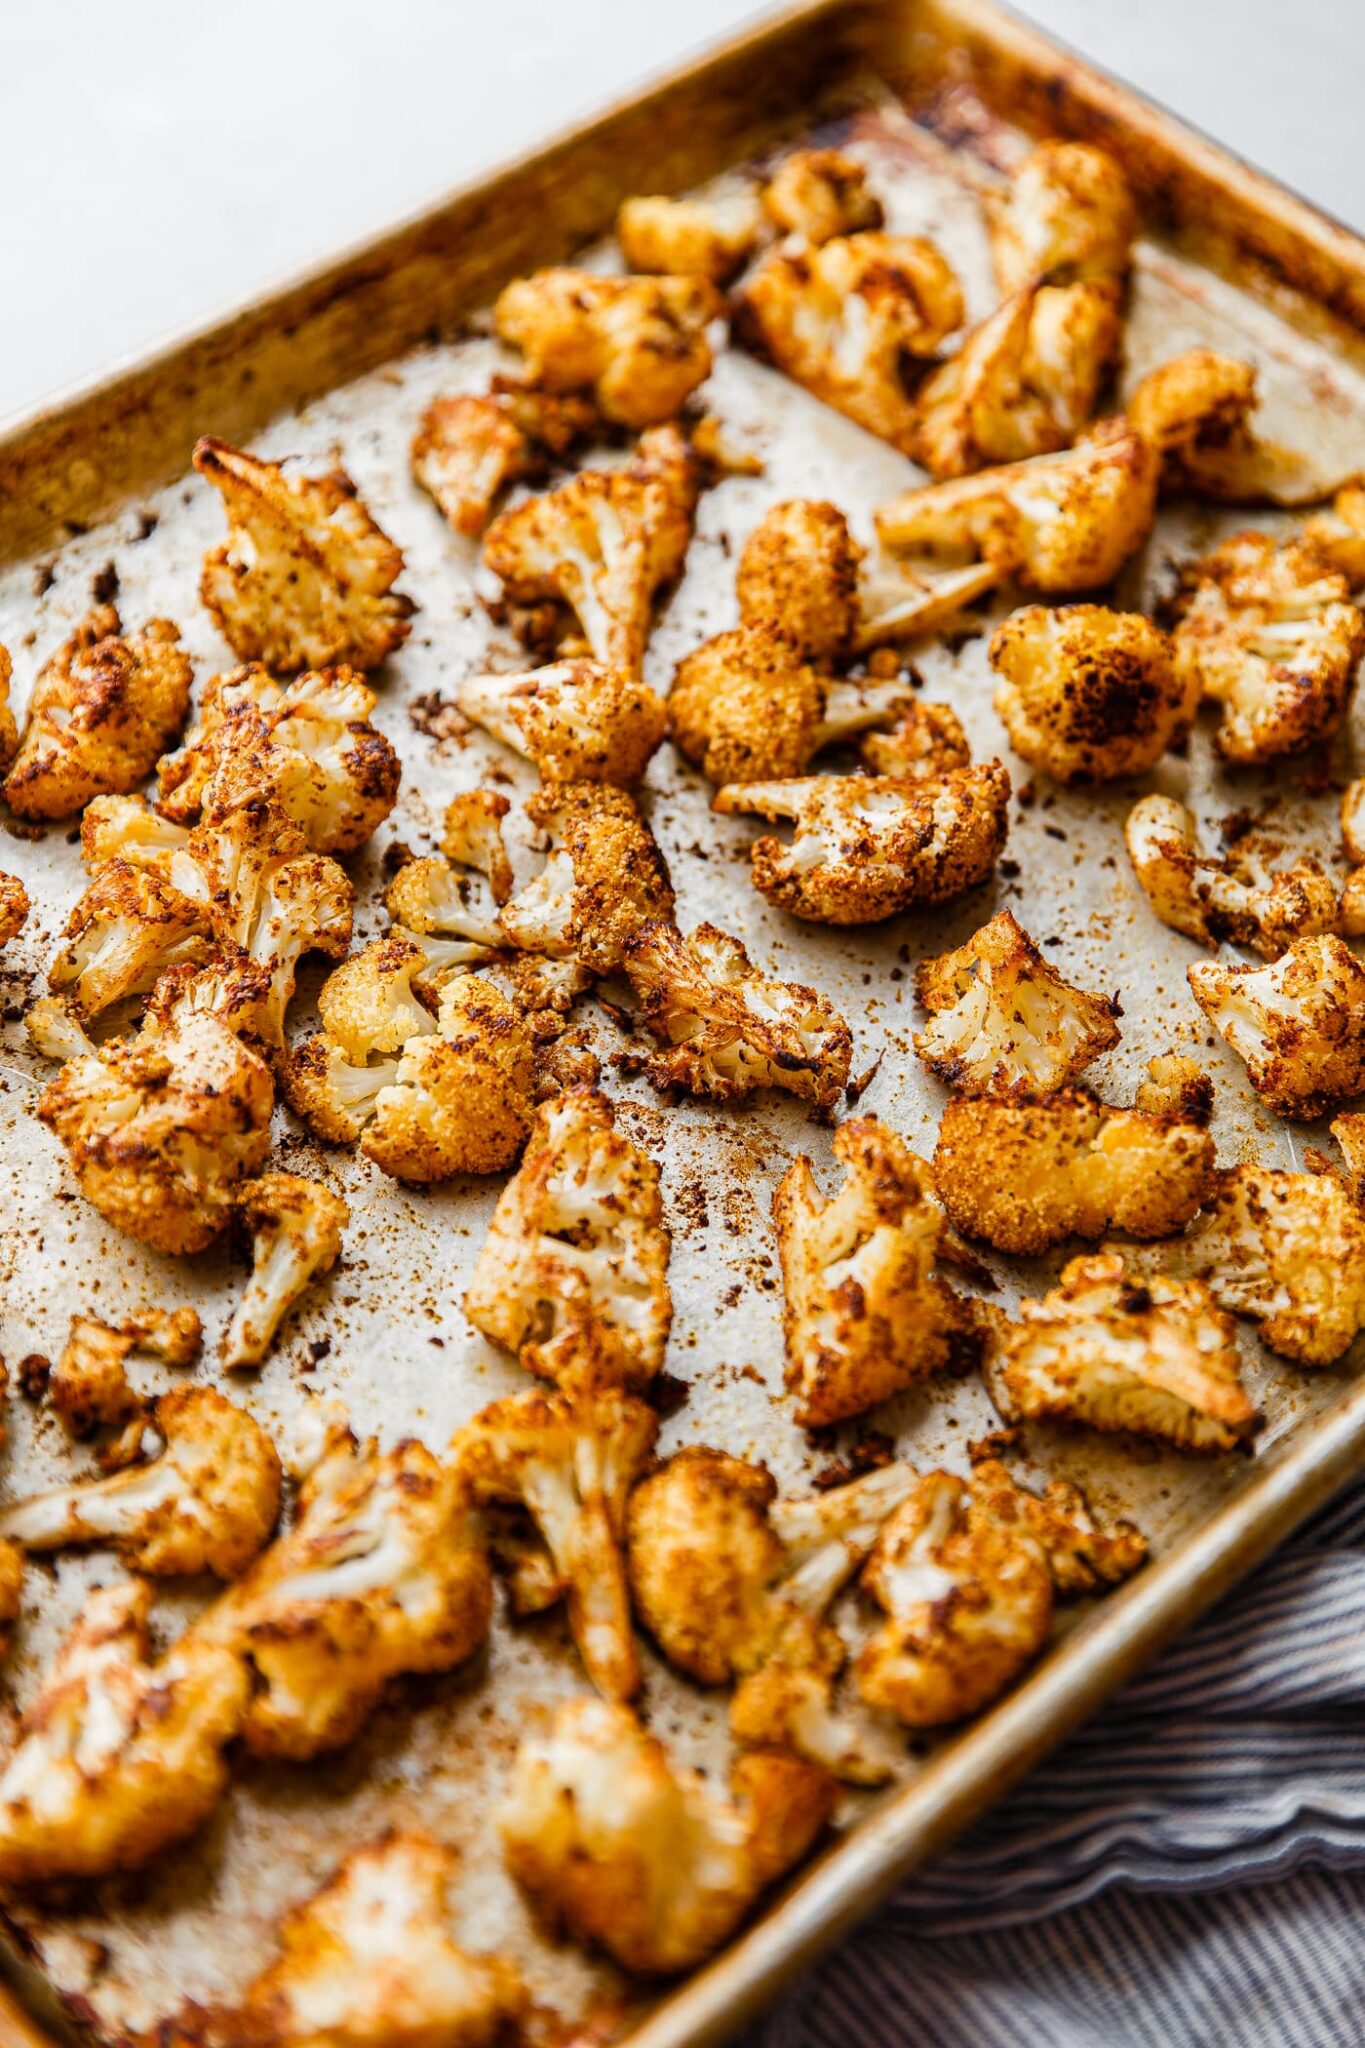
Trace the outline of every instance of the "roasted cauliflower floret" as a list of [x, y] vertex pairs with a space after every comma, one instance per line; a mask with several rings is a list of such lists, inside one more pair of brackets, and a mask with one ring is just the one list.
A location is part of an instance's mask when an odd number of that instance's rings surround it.
[[0, 1658], [7, 1654], [13, 1630], [21, 1615], [24, 1578], [24, 1552], [18, 1544], [6, 1539], [0, 1539]]
[[351, 1218], [348, 1204], [318, 1181], [287, 1173], [270, 1172], [244, 1184], [236, 1193], [236, 1209], [252, 1239], [253, 1271], [223, 1341], [223, 1363], [229, 1370], [261, 1364], [281, 1324], [311, 1282], [329, 1272], [341, 1254], [343, 1229]]
[[1347, 1183], [1333, 1174], [1304, 1174], [1242, 1164], [1219, 1172], [1193, 1245], [1198, 1269], [1220, 1306], [1257, 1319], [1263, 1343], [1305, 1366], [1328, 1365], [1342, 1357], [1365, 1324], [1365, 1215]]
[[735, 300], [735, 336], [818, 398], [908, 454], [913, 452], [916, 414], [906, 379], [906, 364], [932, 359], [944, 339], [962, 324], [964, 300], [954, 271], [933, 243], [921, 237], [870, 232], [836, 237], [815, 248], [778, 247], [744, 283]]
[[1098, 1530], [1078, 1489], [1056, 1481], [1040, 1496], [1018, 1486], [997, 1460], [979, 1463], [969, 1479], [940, 1470], [928, 1473], [882, 1528], [865, 1570], [863, 1584], [888, 1616], [859, 1655], [855, 1677], [864, 1700], [914, 1728], [934, 1727], [962, 1720], [990, 1703], [1041, 1651], [1050, 1632], [1055, 1592], [1082, 1592], [1123, 1579], [1144, 1560], [1146, 1545], [1131, 1523]]
[[497, 377], [486, 394], [436, 397], [423, 413], [411, 450], [412, 472], [454, 530], [471, 539], [483, 533], [501, 491], [514, 481], [540, 476], [552, 457], [564, 457], [575, 443], [588, 437], [598, 423], [595, 408], [581, 396], [550, 394]]
[[506, 1862], [544, 1920], [606, 1950], [627, 1969], [644, 1974], [673, 1974], [700, 1962], [730, 1935], [765, 1888], [803, 1856], [824, 1827], [834, 1803], [834, 1782], [827, 1774], [792, 1757], [764, 1752], [742, 1757], [732, 1770], [730, 1803], [708, 1792], [700, 1775], [675, 1769], [659, 1741], [625, 1707], [582, 1698], [561, 1704], [545, 1734], [523, 1737], [498, 1816]]
[[782, 233], [795, 235], [815, 247], [837, 238], [883, 227], [883, 205], [868, 188], [866, 167], [844, 152], [831, 148], [797, 150], [784, 159], [762, 189], [762, 206], [769, 219]]
[[843, 1122], [834, 1134], [833, 1152], [846, 1171], [841, 1189], [828, 1201], [820, 1196], [808, 1159], [801, 1155], [787, 1171], [774, 1196], [774, 1217], [785, 1290], [786, 1383], [795, 1400], [795, 1419], [802, 1428], [816, 1428], [861, 1413], [881, 1400], [949, 1366], [969, 1363], [976, 1352], [971, 1308], [933, 1271], [945, 1226], [927, 1167], [898, 1136], [873, 1117]]
[[210, 1386], [176, 1388], [156, 1402], [153, 1421], [165, 1448], [150, 1461], [129, 1466], [102, 1480], [78, 1484], [26, 1500], [0, 1514], [0, 1534], [35, 1552], [85, 1544], [110, 1545], [133, 1570], [155, 1576], [193, 1575], [208, 1571], [226, 1580], [240, 1577], [270, 1537], [280, 1508], [281, 1469], [273, 1447], [257, 1421]]
[[524, 1367], [564, 1384], [584, 1375], [636, 1387], [662, 1367], [672, 1312], [667, 1279], [670, 1239], [663, 1217], [657, 1164], [615, 1129], [611, 1102], [595, 1088], [578, 1086], [540, 1108], [521, 1166], [500, 1197], [465, 1298], [466, 1313], [477, 1329], [519, 1357]]
[[47, 1379], [47, 1400], [70, 1436], [80, 1439], [103, 1429], [117, 1430], [142, 1413], [144, 1405], [128, 1378], [125, 1361], [137, 1346], [133, 1330], [113, 1327], [91, 1316], [73, 1314], [66, 1343]]
[[[207, 678], [199, 694], [196, 718], [177, 749], [164, 755], [157, 764], [158, 788], [157, 813], [172, 824], [189, 825], [197, 820], [206, 783], [232, 740], [232, 729], [239, 720], [250, 721], [255, 714], [268, 715], [280, 702], [284, 686], [261, 662], [249, 662]], [[111, 804], [110, 822], [116, 828], [133, 820], [130, 809], [114, 810]], [[93, 864], [83, 820], [83, 854], [88, 866]], [[137, 855], [116, 842], [110, 850], [136, 860]], [[156, 826], [145, 818], [141, 821], [140, 840]]]
[[1120, 287], [1107, 280], [1021, 290], [966, 336], [957, 352], [926, 378], [915, 397], [914, 457], [937, 478], [961, 477], [997, 462], [1013, 462], [1065, 448], [1094, 414], [1100, 392], [1118, 354], [1121, 336]]
[[875, 514], [882, 543], [894, 551], [915, 556], [981, 559], [998, 573], [1045, 594], [1095, 590], [1110, 582], [1151, 531], [1159, 460], [1148, 443], [1120, 416], [1088, 428], [1071, 449], [911, 490]]
[[757, 839], [751, 850], [753, 884], [771, 903], [797, 917], [837, 925], [872, 923], [901, 913], [914, 905], [944, 903], [987, 880], [1008, 836], [1009, 775], [998, 762], [952, 772], [940, 779], [847, 775], [731, 785], [718, 791], [712, 808], [723, 813], [743, 812], [795, 821], [790, 844], [770, 835]]
[[326, 1035], [355, 1065], [363, 1065], [371, 1055], [397, 1053], [409, 1039], [435, 1029], [435, 1019], [414, 991], [412, 983], [427, 971], [427, 955], [404, 930], [371, 941], [330, 973], [318, 993], [318, 1011]]
[[705, 327], [722, 309], [715, 287], [700, 275], [611, 277], [570, 268], [551, 268], [505, 286], [494, 307], [494, 322], [500, 339], [523, 352], [529, 381], [552, 392], [588, 391], [603, 418], [637, 430], [671, 420], [710, 372], [712, 359]]
[[359, 1446], [341, 1413], [325, 1418], [321, 1451], [300, 1485], [295, 1521], [197, 1624], [193, 1634], [204, 1643], [227, 1646], [250, 1665], [254, 1682], [243, 1731], [249, 1749], [259, 1755], [303, 1760], [346, 1743], [358, 1732], [390, 1680], [402, 1673], [445, 1671], [466, 1660], [485, 1639], [491, 1618], [492, 1590], [486, 1557], [476, 1538], [467, 1490], [456, 1473], [410, 1437], [383, 1454], [374, 1440]]
[[1315, 858], [1304, 855], [1277, 869], [1250, 837], [1235, 841], [1225, 856], [1211, 855], [1202, 849], [1194, 813], [1174, 798], [1153, 794], [1138, 800], [1125, 823], [1125, 840], [1136, 877], [1156, 916], [1173, 929], [1215, 948], [1221, 939], [1252, 948], [1268, 959], [1276, 959], [1298, 938], [1316, 936], [1339, 928], [1340, 904], [1336, 886]]
[[[772, 507], [751, 534], [741, 556], [736, 585], [743, 624], [786, 643], [801, 658], [815, 664], [836, 663], [884, 644], [922, 637], [947, 628], [963, 610], [998, 579], [990, 566], [934, 570], [923, 563], [914, 570], [881, 554], [869, 554], [853, 538], [844, 514], [830, 502], [795, 498]], [[826, 689], [847, 690], [847, 686], [822, 677]], [[723, 635], [709, 646], [721, 649], [733, 636]]]
[[277, 803], [314, 853], [351, 852], [364, 844], [394, 808], [401, 780], [401, 764], [389, 740], [372, 725], [375, 694], [352, 670], [343, 667], [303, 674], [277, 691], [267, 707], [258, 701], [222, 721], [206, 744], [210, 768], [202, 780], [194, 763], [163, 805], [170, 816], [191, 816], [189, 805], [196, 795], [209, 821], [252, 797], [265, 796]]
[[848, 1079], [852, 1038], [845, 1020], [814, 989], [769, 978], [756, 969], [742, 943], [707, 923], [685, 937], [675, 926], [658, 921], [646, 925], [626, 944], [624, 964], [642, 1008], [643, 1019], [661, 1046], [648, 1064], [648, 1076], [658, 1089], [678, 1087], [717, 1101], [742, 1101], [759, 1088], [781, 1088], [823, 1109], [832, 1106]]
[[616, 236], [628, 271], [676, 278], [703, 277], [718, 287], [727, 284], [741, 269], [758, 242], [763, 226], [762, 209], [757, 195], [748, 191], [712, 198], [673, 198], [657, 195], [630, 197], [622, 203], [616, 218]]
[[404, 1182], [423, 1184], [465, 1174], [502, 1172], [514, 1164], [524, 1146], [532, 1115], [535, 1051], [527, 1022], [512, 1003], [487, 983], [469, 976], [448, 986], [442, 994], [436, 1031], [407, 1040], [394, 1073], [369, 1100], [360, 1148], [381, 1170]]
[[376, 667], [408, 637], [413, 601], [392, 589], [403, 568], [403, 554], [372, 519], [343, 469], [316, 478], [288, 475], [281, 467], [208, 436], [194, 450], [194, 468], [221, 492], [229, 525], [228, 541], [205, 556], [199, 596], [241, 662], [261, 661], [271, 670], [286, 673], [344, 663], [363, 671]]
[[1138, 223], [1132, 194], [1120, 166], [1106, 152], [1089, 145], [1055, 140], [1039, 143], [1014, 173], [1007, 197], [994, 208], [991, 221], [992, 251], [1000, 290], [1008, 294], [1038, 283], [1125, 276]]
[[444, 818], [441, 851], [456, 864], [476, 871], [486, 878], [495, 904], [505, 903], [512, 887], [512, 871], [502, 836], [502, 823], [510, 808], [509, 799], [496, 792], [481, 789], [456, 796], [447, 807]]
[[1318, 503], [1324, 494], [1321, 467], [1311, 457], [1257, 437], [1252, 418], [1257, 404], [1257, 376], [1250, 363], [1193, 347], [1149, 372], [1134, 389], [1127, 410], [1132, 423], [1162, 454], [1162, 486], [1229, 503], [1294, 506]]
[[921, 962], [916, 973], [916, 993], [931, 1022], [914, 1036], [915, 1049], [927, 1067], [951, 1086], [1001, 1092], [1020, 1085], [1047, 1090], [1065, 1086], [1096, 1058], [1119, 1043], [1116, 1001], [1079, 990], [1064, 982], [1008, 910], [1004, 910], [955, 951]]
[[947, 704], [912, 698], [905, 706], [890, 732], [871, 732], [860, 742], [860, 754], [867, 768], [875, 774], [936, 781], [971, 764], [971, 749], [958, 714]]
[[568, 1392], [530, 1392], [491, 1403], [458, 1432], [451, 1446], [456, 1465], [478, 1503], [499, 1502], [525, 1508], [548, 1549], [558, 1587], [566, 1596], [570, 1626], [590, 1679], [607, 1698], [629, 1701], [639, 1689], [640, 1674], [633, 1636], [622, 1549], [628, 1493], [653, 1451], [660, 1424], [652, 1409], [623, 1389], [587, 1384]]
[[127, 998], [150, 992], [165, 969], [182, 964], [205, 965], [213, 950], [208, 906], [187, 896], [153, 869], [117, 859], [104, 863], [69, 914], [63, 934], [64, 943], [48, 967], [48, 986], [57, 993], [68, 991], [80, 1015], [90, 1017]]
[[595, 660], [637, 675], [645, 653], [656, 594], [679, 575], [691, 535], [696, 496], [669, 479], [637, 470], [582, 471], [551, 491], [529, 499], [498, 516], [484, 535], [484, 560], [502, 582], [506, 597], [518, 605], [563, 604], [575, 615]]
[[825, 1618], [827, 1609], [870, 1550], [883, 1520], [916, 1485], [918, 1473], [908, 1464], [890, 1465], [828, 1492], [779, 1502], [767, 1468], [692, 1445], [677, 1453], [637, 1486], [630, 1500], [628, 1562], [635, 1610], [671, 1664], [706, 1685], [741, 1681], [731, 1706], [731, 1730], [745, 1744], [789, 1748], [850, 1782], [877, 1783], [891, 1774], [895, 1762], [871, 1730], [834, 1710], [831, 1691], [846, 1654], [843, 1640]]
[[932, 1166], [935, 1187], [952, 1223], [963, 1232], [1010, 1253], [1035, 1257], [1073, 1235], [1096, 1239], [1115, 1229], [1141, 1239], [1175, 1236], [1192, 1220], [1213, 1186], [1214, 1146], [1206, 1127], [1211, 1090], [1201, 1102], [1197, 1090], [1200, 1077], [1192, 1062], [1172, 1061], [1166, 1065], [1187, 1070], [1185, 1088], [1146, 1084], [1132, 1110], [1106, 1106], [1086, 1090], [1063, 1089], [1051, 1094], [1017, 1092], [1006, 1097], [954, 1096], [945, 1104]]
[[308, 851], [303, 835], [273, 800], [248, 798], [229, 812], [194, 828], [184, 855], [174, 858], [170, 872], [174, 884], [188, 891], [195, 876], [206, 898], [213, 932], [220, 945], [243, 955], [267, 974], [268, 993], [256, 1026], [262, 1038], [277, 1049], [283, 1046], [286, 1013], [293, 996], [300, 961], [311, 950], [335, 959], [345, 956], [351, 940], [355, 891], [349, 877], [333, 857]]
[[1000, 1321], [989, 1333], [986, 1368], [991, 1393], [1007, 1417], [1078, 1422], [1098, 1430], [1135, 1432], [1195, 1452], [1225, 1452], [1248, 1439], [1260, 1418], [1242, 1384], [1233, 1324], [1201, 1280], [1129, 1276], [1121, 1254], [1076, 1258], [1063, 1269], [1059, 1285], [1042, 1297], [1022, 1300], [1017, 1322]]
[[1198, 707], [1199, 690], [1188, 670], [1176, 672], [1167, 636], [1144, 616], [1087, 604], [1053, 608], [1034, 604], [1012, 613], [994, 632], [988, 653], [1000, 680], [994, 703], [1016, 751], [1031, 765], [1060, 782], [1095, 782], [1142, 773], [1190, 734]]
[[187, 716], [192, 669], [176, 628], [168, 619], [154, 619], [138, 631], [124, 636], [117, 610], [107, 604], [90, 612], [60, 649], [45, 663], [34, 682], [19, 746], [2, 786], [5, 799], [18, 816], [34, 820], [68, 818], [98, 795], [127, 793], [149, 774], [157, 758], [178, 734]]
[[1246, 1067], [1252, 1087], [1274, 1113], [1293, 1120], [1308, 1121], [1365, 1089], [1365, 970], [1338, 936], [1325, 935], [1295, 940], [1276, 961], [1263, 969], [1201, 960], [1187, 970], [1195, 1000]]
[[764, 515], [745, 544], [737, 572], [736, 586], [741, 616], [783, 636], [804, 658], [813, 662], [836, 661], [855, 648], [860, 620], [859, 573], [865, 550], [852, 537], [845, 515], [829, 501], [798, 499], [777, 504]]
[[1324, 557], [1334, 572], [1343, 576], [1354, 592], [1365, 586], [1365, 483], [1351, 482], [1337, 492], [1330, 509], [1316, 513], [1305, 522], [1301, 536]]
[[205, 2048], [227, 2048], [234, 2041], [260, 2048], [495, 2048], [511, 2039], [526, 2002], [518, 1971], [501, 1957], [470, 1955], [453, 1939], [449, 1924], [445, 1891], [459, 1860], [455, 1851], [419, 1833], [389, 1833], [348, 1855], [333, 1877], [280, 1923], [280, 1957], [250, 1985], [239, 2008], [212, 2017]]
[[537, 792], [526, 802], [527, 817], [549, 835], [549, 848], [544, 869], [504, 905], [500, 918], [503, 934], [519, 950], [578, 960], [592, 974], [606, 974], [621, 966], [624, 946], [651, 919], [672, 917], [674, 897], [664, 859], [633, 798], [625, 791], [601, 783], [581, 782], [554, 786]]
[[1279, 546], [1271, 535], [1250, 531], [1233, 537], [1198, 564], [1198, 584], [1173, 637], [1178, 678], [1224, 712], [1214, 742], [1223, 758], [1237, 762], [1263, 762], [1329, 739], [1340, 727], [1352, 697], [1365, 640], [1365, 620], [1350, 600], [1350, 587], [1311, 546], [1298, 539]]
[[526, 672], [470, 676], [458, 689], [457, 702], [465, 715], [525, 759], [533, 761], [544, 783], [599, 781], [628, 788], [638, 783], [666, 731], [667, 716], [664, 703], [653, 690], [628, 672], [587, 660], [562, 662]]
[[9, 945], [22, 929], [29, 915], [30, 903], [26, 888], [18, 877], [0, 869], [0, 950]]
[[890, 722], [911, 697], [911, 685], [900, 678], [847, 681], [818, 673], [773, 625], [751, 621], [705, 642], [678, 665], [668, 704], [671, 737], [681, 752], [715, 784], [777, 780], [801, 774], [822, 748]]
[[39, 1685], [0, 1773], [0, 1884], [25, 1888], [63, 1880], [92, 1878], [143, 1865], [198, 1826], [217, 1803], [228, 1780], [222, 1749], [237, 1734], [246, 1704], [247, 1676], [238, 1658], [227, 1648], [183, 1639], [155, 1664], [149, 1662], [148, 1620], [152, 1588], [137, 1580], [94, 1590]]
[[238, 1035], [250, 1018], [237, 1007], [245, 995], [263, 1005], [267, 984], [252, 968], [233, 978], [210, 968], [181, 982], [185, 970], [172, 970], [165, 1021], [153, 1016], [136, 1039], [85, 1051], [68, 1060], [40, 1098], [35, 1111], [61, 1141], [81, 1190], [109, 1223], [161, 1251], [185, 1253], [203, 1249], [228, 1221], [238, 1182], [261, 1169], [268, 1152], [274, 1091], [266, 1061]]

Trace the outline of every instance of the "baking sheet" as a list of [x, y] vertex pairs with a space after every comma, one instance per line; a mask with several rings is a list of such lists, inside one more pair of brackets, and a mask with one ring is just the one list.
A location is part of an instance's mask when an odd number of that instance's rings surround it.
[[[12, 1903], [13, 1926], [70, 2005], [106, 2041], [147, 2026], [185, 1998], [233, 1998], [271, 1953], [275, 1918], [381, 1826], [423, 1825], [461, 1845], [464, 1859], [453, 1902], [463, 1938], [516, 1956], [537, 1999], [568, 2016], [624, 1997], [614, 1973], [539, 1938], [502, 1869], [486, 1816], [523, 1727], [585, 1683], [558, 1617], [513, 1627], [500, 1614], [486, 1655], [452, 1676], [402, 1683], [348, 1751], [288, 1770], [239, 1761], [228, 1800], [198, 1837], [142, 1874], [75, 1897], [66, 1909]], [[1212, 770], [1207, 728], [1152, 777], [1076, 798], [1046, 788], [1011, 807], [1010, 872], [955, 905], [849, 933], [804, 929], [767, 907], [746, 879], [751, 824], [712, 816], [708, 788], [665, 747], [647, 775], [645, 803], [672, 870], [684, 929], [707, 917], [743, 938], [759, 963], [828, 992], [854, 1027], [853, 1075], [875, 1069], [859, 1103], [930, 1153], [944, 1094], [913, 1058], [913, 964], [962, 940], [1007, 902], [1069, 980], [1121, 995], [1124, 1042], [1086, 1076], [1108, 1099], [1129, 1100], [1153, 1053], [1192, 1050], [1214, 1074], [1220, 1157], [1296, 1165], [1318, 1135], [1267, 1118], [1190, 998], [1183, 971], [1196, 950], [1153, 920], [1126, 866], [1120, 825], [1134, 794], [1153, 786], [1183, 795], [1208, 823], [1276, 795], [1275, 828], [1289, 840], [1336, 847], [1335, 805], [1318, 759], [1288, 765], [1277, 780]], [[967, 1442], [996, 1420], [976, 1378], [919, 1388], [814, 1447], [793, 1427], [781, 1391], [780, 1284], [768, 1213], [773, 1186], [802, 1149], [828, 1186], [829, 1133], [779, 1097], [739, 1110], [667, 1105], [610, 1059], [636, 1049], [596, 1003], [584, 1008], [624, 1130], [660, 1160], [673, 1243], [670, 1372], [688, 1384], [687, 1403], [664, 1423], [663, 1448], [704, 1441], [768, 1461], [784, 1489], [798, 1489], [870, 1425], [919, 1463], [965, 1466]], [[339, 1394], [361, 1432], [420, 1436], [437, 1449], [474, 1410], [527, 1381], [468, 1327], [459, 1304], [501, 1182], [465, 1181], [409, 1194], [351, 1155], [315, 1147], [281, 1111], [276, 1164], [332, 1179], [353, 1207], [342, 1268], [309, 1296], [259, 1377], [229, 1387], [282, 1435], [308, 1400]], [[321, 468], [338, 457], [408, 560], [402, 585], [421, 605], [410, 641], [380, 674], [377, 720], [403, 755], [400, 805], [355, 867], [358, 944], [383, 927], [381, 857], [392, 841], [432, 851], [449, 797], [486, 781], [526, 795], [535, 775], [482, 735], [435, 739], [431, 712], [473, 668], [523, 666], [522, 652], [489, 622], [474, 593], [479, 550], [450, 533], [407, 471], [415, 420], [436, 392], [479, 389], [509, 359], [479, 336], [421, 349], [275, 425], [253, 445]], [[196, 1303], [206, 1324], [205, 1378], [245, 1272], [226, 1252], [181, 1262], [158, 1257], [109, 1230], [74, 1193], [57, 1146], [27, 1110], [48, 1069], [29, 1055], [18, 1018], [83, 882], [74, 833], [57, 828], [0, 850], [35, 898], [29, 929], [0, 961], [7, 1005], [0, 1093], [0, 1165], [9, 1180], [11, 1227], [0, 1236], [4, 1356], [58, 1355], [75, 1308], [116, 1321], [146, 1301]], [[733, 567], [745, 537], [767, 506], [793, 494], [834, 498], [869, 539], [871, 510], [915, 479], [911, 464], [749, 359], [728, 351], [703, 395], [736, 436], [760, 447], [767, 474], [728, 480], [703, 497], [685, 576], [654, 633], [645, 672], [663, 690], [680, 655], [734, 621]], [[0, 579], [0, 637], [14, 656], [18, 708], [36, 667], [89, 607], [92, 581], [113, 565], [126, 624], [160, 613], [177, 620], [201, 681], [232, 659], [196, 600], [200, 556], [223, 532], [217, 494], [186, 481]], [[1197, 339], [1258, 362], [1273, 437], [1365, 467], [1365, 385], [1357, 373], [1229, 286], [1144, 243], [1133, 279], [1128, 378]], [[960, 271], [973, 320], [995, 303], [976, 192], [989, 174], [886, 106], [856, 118], [849, 133], [896, 228], [932, 234]], [[1199, 1465], [1160, 1451], [1031, 1429], [1036, 1470], [1065, 1472], [1167, 1549], [1246, 1479], [1246, 1458]], [[20, 1708], [87, 1588], [119, 1570], [100, 1554], [30, 1567], [24, 1624], [3, 1676]], [[1001, 604], [963, 644], [918, 650], [925, 695], [954, 703], [980, 757], [1000, 751], [1024, 786], [994, 714], [985, 639]], [[687, 1760], [724, 1771], [726, 1700], [680, 1682], [644, 1651], [649, 1722]], [[1173, 587], [1174, 564], [1236, 526], [1276, 521], [1174, 505], [1125, 577], [1120, 598], [1149, 608]], [[1267, 1412], [1258, 1458], [1340, 1394], [1346, 1369], [1309, 1375], [1264, 1358], [1244, 1325], [1248, 1379]], [[53, 1418], [12, 1398], [2, 1476], [7, 1499], [69, 1476], [75, 1465]], [[986, 1255], [1003, 1303], [1047, 1285], [1066, 1255], [1029, 1263]], [[204, 1601], [202, 1589], [168, 1587], [157, 1601], [166, 1636]], [[168, 1368], [133, 1365], [149, 1392], [175, 1382]], [[989, 154], [1002, 160], [1017, 143], [995, 127]], [[516, 842], [519, 877], [535, 867], [524, 832]], [[852, 1596], [838, 1610], [852, 1639], [860, 1619]], [[1330, 766], [1354, 772], [1346, 742]], [[908, 1775], [928, 1746], [907, 1744]]]

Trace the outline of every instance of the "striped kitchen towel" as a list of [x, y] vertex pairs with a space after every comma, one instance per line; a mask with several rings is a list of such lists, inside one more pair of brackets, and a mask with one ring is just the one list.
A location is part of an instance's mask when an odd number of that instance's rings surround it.
[[1127, 1690], [776, 2009], [754, 2048], [1078, 2048], [1356, 2048], [1365, 2038], [1365, 1484], [1317, 1517], [1300, 1536]]

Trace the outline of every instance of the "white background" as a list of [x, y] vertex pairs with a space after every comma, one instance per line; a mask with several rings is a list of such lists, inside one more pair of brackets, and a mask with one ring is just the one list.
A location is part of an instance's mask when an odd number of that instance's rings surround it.
[[[766, 10], [729, 0], [227, 0], [0, 0], [0, 418], [19, 411], [410, 210]], [[1023, 12], [1348, 222], [1365, 228], [1365, 151], [1358, 141], [1365, 70], [1365, 4], [1357, 0], [1031, 0]]]

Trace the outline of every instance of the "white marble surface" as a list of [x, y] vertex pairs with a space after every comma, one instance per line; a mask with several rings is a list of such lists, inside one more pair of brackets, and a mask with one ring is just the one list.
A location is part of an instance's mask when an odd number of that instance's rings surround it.
[[[235, 0], [225, 9], [168, 0], [10, 0], [0, 11], [0, 417], [8, 416], [183, 326], [241, 301], [274, 279], [434, 197], [467, 174], [516, 151], [764, 10], [740, 0], [688, 0], [681, 7], [630, 0], [273, 0]], [[1127, 0], [1032, 0], [1022, 11], [1347, 221], [1365, 227], [1365, 157], [1356, 140], [1365, 63], [1365, 10], [1354, 0]]]

